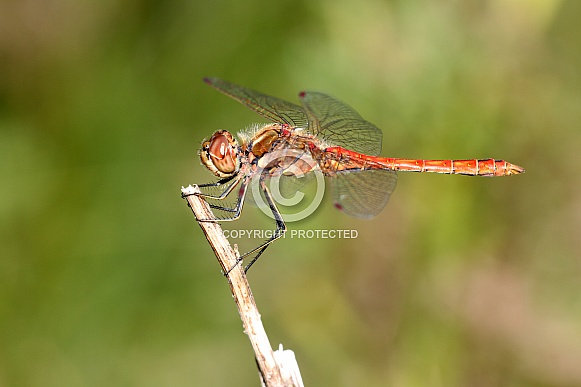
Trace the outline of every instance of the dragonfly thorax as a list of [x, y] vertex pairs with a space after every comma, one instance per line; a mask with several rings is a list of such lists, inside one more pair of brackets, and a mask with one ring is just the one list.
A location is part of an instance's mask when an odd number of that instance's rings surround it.
[[221, 178], [226, 178], [234, 175], [240, 170], [240, 164], [238, 148], [238, 144], [232, 135], [228, 131], [222, 130], [217, 130], [209, 140], [203, 142], [199, 154], [202, 164], [206, 166], [212, 173]]
[[266, 153], [272, 150], [273, 146], [280, 138], [280, 125], [273, 125], [269, 124], [259, 129], [250, 140], [250, 148], [253, 155], [258, 158], [262, 157]]

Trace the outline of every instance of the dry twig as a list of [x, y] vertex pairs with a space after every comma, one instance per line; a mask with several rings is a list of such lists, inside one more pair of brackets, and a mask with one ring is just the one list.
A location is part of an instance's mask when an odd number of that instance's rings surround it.
[[[228, 273], [227, 277], [233, 297], [238, 309], [244, 327], [244, 331], [248, 336], [255, 353], [256, 361], [260, 372], [263, 385], [270, 387], [287, 386], [299, 387], [303, 386], [298, 367], [292, 351], [280, 349], [274, 353], [270, 344], [243, 268], [242, 264], [236, 265], [238, 255], [231, 247], [219, 224], [214, 222], [199, 222], [199, 223], [219, 262], [224, 273]], [[197, 219], [213, 219], [214, 217], [207, 202], [194, 194], [200, 192], [198, 186], [190, 186], [186, 188], [182, 188], [182, 192]]]

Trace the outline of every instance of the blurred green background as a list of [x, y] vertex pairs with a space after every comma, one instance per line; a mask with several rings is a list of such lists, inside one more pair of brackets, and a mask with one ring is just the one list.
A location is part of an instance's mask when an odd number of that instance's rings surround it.
[[[574, 0], [404, 1], [173, 1], [0, 1], [0, 375], [1, 386], [257, 386], [258, 382], [253, 355], [219, 266], [179, 191], [184, 184], [209, 182], [213, 177], [200, 165], [196, 154], [200, 141], [219, 128], [236, 131], [263, 119], [202, 83], [202, 76], [216, 76], [295, 102], [300, 89], [321, 90], [344, 100], [384, 131], [383, 156], [425, 158], [503, 158], [526, 168], [525, 175], [494, 179], [402, 173], [391, 203], [372, 221], [353, 220], [333, 209], [329, 201], [307, 221], [289, 224], [289, 229], [355, 229], [358, 239], [284, 239], [270, 248], [248, 275], [271, 342], [295, 350], [306, 386], [581, 386], [581, 184], [579, 177], [581, 145], [581, 2]], [[230, 229], [273, 228], [269, 218], [250, 206]], [[237, 241], [244, 250], [257, 241]]]

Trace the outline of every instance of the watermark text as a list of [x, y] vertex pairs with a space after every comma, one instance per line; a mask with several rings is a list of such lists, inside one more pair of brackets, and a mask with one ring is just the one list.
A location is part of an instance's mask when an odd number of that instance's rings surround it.
[[[287, 230], [287, 232], [282, 235], [282, 238], [313, 239], [354, 239], [358, 237], [358, 230], [341, 229], [329, 230], [325, 229], [305, 230], [294, 230]], [[239, 230], [224, 230], [225, 237], [229, 239], [268, 239], [273, 237], [276, 231], [272, 230], [241, 229]]]

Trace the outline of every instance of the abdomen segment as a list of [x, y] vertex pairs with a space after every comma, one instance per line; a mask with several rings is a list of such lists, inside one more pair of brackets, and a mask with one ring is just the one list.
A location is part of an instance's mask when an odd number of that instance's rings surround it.
[[429, 160], [413, 159], [385, 158], [379, 163], [382, 165], [396, 171], [427, 172], [447, 174], [457, 174], [479, 176], [501, 176], [519, 174], [524, 172], [523, 168], [503, 160], [493, 159], [478, 159], [456, 160]]

